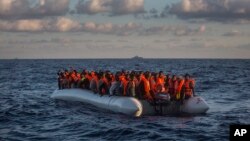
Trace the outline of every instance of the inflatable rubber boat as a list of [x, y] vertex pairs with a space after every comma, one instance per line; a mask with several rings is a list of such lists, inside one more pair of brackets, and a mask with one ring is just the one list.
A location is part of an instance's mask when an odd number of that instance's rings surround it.
[[152, 115], [159, 114], [164, 115], [180, 113], [195, 114], [199, 114], [206, 113], [206, 112], [209, 108], [207, 104], [203, 98], [199, 97], [193, 97], [186, 100], [182, 103], [174, 101], [169, 101], [161, 103], [149, 103], [148, 101], [144, 100], [139, 100], [135, 98], [131, 97], [117, 96], [107, 96], [109, 95], [100, 96], [99, 94], [95, 94], [91, 91], [82, 89], [68, 89], [58, 90], [59, 89], [55, 90], [51, 96], [51, 98], [56, 99], [68, 101], [77, 101], [87, 103], [103, 109], [106, 109], [115, 112], [137, 117], [144, 115]]

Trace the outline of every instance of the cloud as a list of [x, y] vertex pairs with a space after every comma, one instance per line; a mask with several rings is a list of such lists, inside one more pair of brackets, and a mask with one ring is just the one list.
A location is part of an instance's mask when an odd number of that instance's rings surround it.
[[99, 24], [92, 22], [85, 22], [82, 27], [83, 31], [89, 32], [92, 33], [100, 33], [113, 34], [120, 35], [124, 36], [132, 34], [134, 32], [135, 32], [142, 27], [142, 25], [131, 22], [122, 25], [109, 23], [103, 23]]
[[133, 14], [143, 13], [144, 11], [144, 0], [113, 0], [112, 6], [113, 14], [116, 15]]
[[87, 1], [79, 1], [76, 7], [77, 13], [82, 14], [87, 14], [91, 15], [101, 13], [108, 13], [111, 15], [119, 15], [136, 14], [143, 13], [144, 11], [144, 0], [89, 0]]
[[39, 4], [38, 2], [32, 9], [31, 7], [31, 12], [32, 12], [31, 16], [39, 16], [37, 17], [44, 16], [52, 16], [65, 15], [69, 10], [69, 0], [39, 0]]
[[34, 18], [38, 18], [48, 16], [58, 16], [65, 15], [69, 10], [69, 0], [41, 0], [31, 1], [33, 2], [32, 4], [30, 0], [0, 0], [0, 19], [21, 19]]
[[63, 17], [57, 17], [59, 18], [45, 19], [30, 19], [11, 21], [0, 21], [0, 29], [1, 31], [16, 32], [43, 32], [47, 31], [56, 32], [77, 31], [81, 28], [81, 26], [79, 22]]
[[197, 0], [182, 0], [181, 2], [174, 4], [169, 8], [167, 8], [162, 12], [165, 13], [169, 13], [174, 14], [181, 18], [203, 18], [212, 20], [239, 19], [249, 19], [250, 17], [250, 1], [248, 0]]
[[136, 35], [141, 36], [160, 35], [164, 35], [168, 34], [178, 36], [197, 35], [206, 32], [206, 25], [201, 25], [198, 27], [191, 27], [183, 25], [170, 25], [156, 26], [146, 27], [141, 24], [131, 22], [124, 24], [102, 23], [91, 22], [91, 21], [81, 23], [79, 21], [64, 17], [53, 17], [55, 18], [33, 19], [11, 20], [12, 21], [4, 20], [0, 20], [0, 31], [11, 32], [29, 32], [33, 33], [46, 32], [76, 32], [80, 33], [103, 34], [107, 34], [121, 36]]
[[248, 44], [239, 45], [237, 48], [241, 49], [250, 50], [250, 43]]
[[37, 19], [27, 19], [21, 20], [5, 21], [1, 21], [0, 19], [0, 31], [15, 32], [87, 32], [96, 34], [100, 33], [105, 34], [128, 35], [129, 35], [136, 31], [142, 27], [142, 25], [131, 22], [124, 24], [101, 23], [89, 22], [81, 23], [77, 21], [64, 17], [56, 17], [58, 18]]
[[140, 35], [146, 35], [144, 36], [151, 35], [157, 35], [168, 34], [168, 33], [172, 34], [176, 36], [182, 36], [193, 35], [205, 32], [206, 30], [206, 26], [204, 25], [199, 26], [201, 27], [195, 28], [191, 28], [187, 26], [170, 25], [166, 25], [162, 26], [155, 26], [147, 28], [146, 28], [140, 32]]
[[243, 33], [237, 30], [232, 30], [232, 31], [224, 33], [223, 36], [238, 36], [243, 35]]

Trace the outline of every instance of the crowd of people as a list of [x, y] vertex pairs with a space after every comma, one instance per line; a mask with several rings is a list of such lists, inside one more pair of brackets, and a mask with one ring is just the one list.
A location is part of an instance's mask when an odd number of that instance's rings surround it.
[[66, 70], [58, 72], [58, 85], [59, 89], [81, 88], [90, 90], [97, 94], [104, 95], [126, 96], [133, 97], [140, 99], [146, 99], [144, 100], [152, 101], [156, 99], [158, 94], [164, 94], [169, 95], [171, 100], [181, 100], [190, 98], [194, 95], [194, 91], [195, 81], [191, 78], [189, 74], [184, 74], [186, 76], [166, 75], [161, 71], [157, 72], [141, 71], [124, 71], [124, 70], [113, 73], [109, 71], [90, 71], [84, 70], [80, 73], [75, 70], [70, 71]]

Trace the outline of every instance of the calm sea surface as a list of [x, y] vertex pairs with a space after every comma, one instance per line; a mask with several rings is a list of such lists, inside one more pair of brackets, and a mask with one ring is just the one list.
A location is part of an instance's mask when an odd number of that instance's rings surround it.
[[[59, 141], [84, 140], [176, 140], [182, 140], [186, 141], [191, 140], [229, 140], [229, 124], [250, 124], [250, 60], [199, 60], [165, 59], [161, 60], [153, 59], [134, 60], [124, 59], [119, 60], [105, 59], [92, 60], [0, 60], [0, 140], [6, 141], [47, 140]], [[182, 75], [189, 72], [196, 80], [196, 93], [204, 98], [210, 106], [210, 108], [206, 115], [192, 116], [147, 116], [138, 118], [134, 118], [119, 114], [108, 112], [83, 103], [75, 102], [55, 101], [49, 97], [57, 87], [57, 78], [56, 74], [58, 69], [69, 68], [70, 66], [79, 70], [83, 69], [94, 70], [107, 70], [116, 71], [121, 69], [158, 71], [162, 70], [167, 73]]]

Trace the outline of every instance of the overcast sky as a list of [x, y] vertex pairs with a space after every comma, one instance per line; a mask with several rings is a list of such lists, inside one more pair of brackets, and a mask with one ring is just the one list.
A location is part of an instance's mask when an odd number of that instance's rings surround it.
[[0, 0], [0, 59], [23, 58], [125, 58], [132, 57], [136, 55], [148, 58], [250, 58], [250, 0]]

